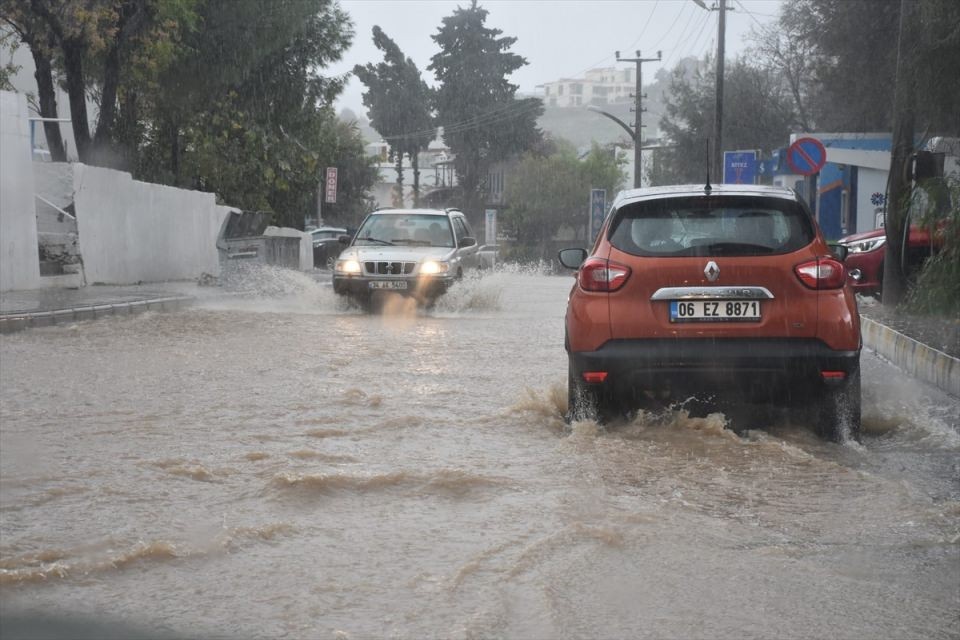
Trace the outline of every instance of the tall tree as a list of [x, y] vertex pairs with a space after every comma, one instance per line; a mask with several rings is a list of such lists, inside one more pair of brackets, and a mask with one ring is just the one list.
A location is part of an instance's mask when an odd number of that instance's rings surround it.
[[430, 67], [439, 83], [436, 99], [436, 112], [446, 143], [455, 155], [455, 168], [466, 212], [477, 224], [485, 201], [488, 169], [493, 163], [532, 147], [542, 136], [535, 122], [543, 112], [542, 102], [535, 98], [516, 100], [517, 85], [509, 83], [508, 76], [528, 62], [522, 57], [508, 50], [517, 42], [515, 37], [501, 37], [502, 31], [484, 26], [488, 13], [473, 0], [468, 8], [457, 8], [451, 16], [445, 17], [433, 39], [441, 50], [432, 57]]
[[377, 48], [384, 53], [384, 61], [377, 64], [355, 65], [354, 72], [367, 88], [363, 98], [372, 126], [387, 142], [396, 165], [397, 179], [397, 189], [401, 202], [403, 197], [403, 155], [409, 156], [414, 170], [413, 196], [415, 206], [419, 205], [419, 152], [426, 148], [436, 135], [430, 110], [431, 93], [413, 60], [405, 56], [395, 42], [388, 37], [379, 26], [373, 26], [373, 41]]

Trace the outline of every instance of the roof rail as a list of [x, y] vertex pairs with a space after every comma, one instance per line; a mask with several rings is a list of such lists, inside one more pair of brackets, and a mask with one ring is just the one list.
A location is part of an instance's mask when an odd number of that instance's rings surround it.
[[448, 213], [452, 211], [462, 212], [462, 210], [458, 207], [448, 207], [443, 210]]

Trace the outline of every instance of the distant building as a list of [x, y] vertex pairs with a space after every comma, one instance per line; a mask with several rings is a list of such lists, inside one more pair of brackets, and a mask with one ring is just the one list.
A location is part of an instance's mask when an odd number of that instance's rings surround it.
[[[453, 156], [442, 140], [442, 132], [418, 155], [420, 175], [420, 192], [421, 206], [445, 206], [455, 189], [457, 183], [453, 165]], [[404, 181], [404, 192], [401, 200], [396, 189], [396, 164], [390, 159], [389, 144], [385, 141], [381, 140], [366, 145], [367, 154], [378, 158], [379, 179], [372, 189], [371, 195], [379, 207], [413, 207], [413, 184], [414, 178], [411, 158], [405, 154], [403, 171]]]
[[630, 95], [635, 89], [635, 70], [631, 68], [618, 69], [610, 67], [594, 69], [587, 71], [584, 78], [572, 79], [562, 79], [537, 86], [543, 88], [543, 98], [545, 106], [554, 107], [577, 107], [589, 105], [603, 105], [632, 99]]

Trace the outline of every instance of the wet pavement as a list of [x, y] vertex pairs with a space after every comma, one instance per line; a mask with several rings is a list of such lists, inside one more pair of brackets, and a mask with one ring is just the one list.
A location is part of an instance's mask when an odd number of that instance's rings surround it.
[[838, 445], [817, 440], [801, 417], [761, 407], [733, 415], [690, 416], [680, 407], [601, 428], [592, 422], [564, 425], [566, 367], [561, 319], [571, 278], [505, 271], [464, 282], [427, 313], [398, 300], [372, 316], [338, 302], [329, 287], [301, 274], [264, 276], [223, 295], [198, 295], [190, 308], [42, 328], [0, 336], [0, 615], [80, 617], [189, 637], [392, 638], [960, 638], [960, 401], [909, 377], [864, 351], [864, 442]]

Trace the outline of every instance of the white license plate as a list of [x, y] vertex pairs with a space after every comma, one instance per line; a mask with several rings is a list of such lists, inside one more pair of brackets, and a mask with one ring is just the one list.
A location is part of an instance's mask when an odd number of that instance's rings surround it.
[[670, 304], [670, 322], [677, 322], [742, 321], [759, 321], [761, 317], [761, 306], [759, 300], [672, 300]]
[[407, 281], [399, 280], [385, 280], [381, 281], [373, 281], [369, 282], [369, 289], [390, 290], [405, 290], [409, 287]]

